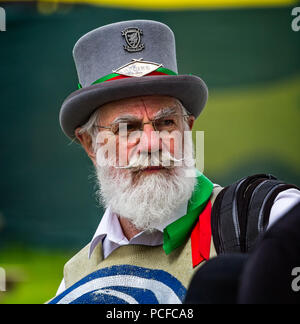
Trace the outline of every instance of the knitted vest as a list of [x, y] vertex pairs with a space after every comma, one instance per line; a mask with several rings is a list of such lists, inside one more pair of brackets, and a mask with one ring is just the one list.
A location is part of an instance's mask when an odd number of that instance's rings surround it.
[[[102, 291], [106, 297], [109, 295], [110, 300], [104, 299], [105, 303], [109, 302], [116, 303], [123, 299], [128, 302], [151, 303], [179, 303], [183, 301], [186, 291], [195, 272], [204, 262], [193, 268], [192, 257], [191, 238], [188, 238], [184, 244], [168, 255], [167, 256], [162, 246], [128, 245], [122, 246], [115, 250], [105, 259], [103, 258], [102, 247], [101, 243], [97, 245], [90, 258], [88, 256], [90, 244], [86, 246], [66, 263], [64, 269], [64, 278], [67, 291], [73, 289], [78, 290], [80, 285], [84, 285], [88, 286], [89, 281], [97, 280], [98, 285], [107, 289]], [[223, 189], [219, 186], [214, 188], [210, 200], [213, 205], [218, 193]], [[145, 293], [141, 298], [137, 290], [142, 288], [143, 292], [150, 290], [156, 286], [160, 288], [158, 288], [159, 293], [149, 291], [148, 295]], [[117, 287], [122, 286], [126, 291], [126, 295], [119, 287], [117, 294], [106, 287]], [[216, 256], [213, 240], [211, 240], [210, 258]], [[74, 296], [70, 299], [65, 292], [65, 297], [56, 302], [69, 302], [74, 300]], [[90, 295], [88, 299], [81, 297], [79, 292], [77, 302], [91, 302]], [[133, 286], [136, 291], [128, 293], [128, 289]], [[98, 277], [103, 278], [102, 282]]]

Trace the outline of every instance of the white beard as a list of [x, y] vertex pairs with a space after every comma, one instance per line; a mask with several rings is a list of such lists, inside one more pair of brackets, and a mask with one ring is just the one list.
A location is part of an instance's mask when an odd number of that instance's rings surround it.
[[[156, 227], [161, 227], [166, 224], [173, 217], [175, 212], [183, 203], [187, 203], [191, 196], [196, 183], [196, 177], [187, 176], [187, 170], [191, 175], [191, 171], [195, 171], [195, 167], [180, 166], [168, 168], [152, 173], [140, 171], [136, 171], [137, 160], [133, 158], [135, 167], [132, 169], [120, 169], [110, 166], [104, 166], [96, 168], [99, 185], [99, 189], [98, 194], [100, 201], [106, 208], [110, 206], [112, 211], [121, 217], [127, 219], [139, 230], [153, 231]], [[188, 150], [194, 151], [192, 142], [185, 144], [189, 146]], [[145, 166], [144, 160], [140, 165]]]

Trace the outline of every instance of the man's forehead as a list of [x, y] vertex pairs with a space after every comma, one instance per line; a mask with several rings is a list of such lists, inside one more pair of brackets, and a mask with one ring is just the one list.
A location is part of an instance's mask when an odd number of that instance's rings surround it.
[[168, 108], [172, 108], [179, 113], [181, 105], [178, 99], [172, 97], [164, 96], [145, 96], [143, 97], [138, 97], [120, 100], [102, 106], [100, 110], [100, 114], [102, 118], [114, 118], [120, 116], [124, 114], [130, 114], [134, 115], [138, 117], [142, 117], [146, 114], [151, 118], [161, 111]]

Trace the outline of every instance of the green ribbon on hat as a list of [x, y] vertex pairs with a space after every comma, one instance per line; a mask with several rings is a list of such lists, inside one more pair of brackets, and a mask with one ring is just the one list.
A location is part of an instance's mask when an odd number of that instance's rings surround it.
[[163, 249], [167, 255], [180, 246], [184, 243], [189, 235], [190, 235], [193, 228], [201, 213], [204, 209], [212, 193], [213, 189], [213, 183], [201, 173], [197, 169], [197, 183], [194, 190], [191, 198], [188, 203], [187, 214], [176, 221], [167, 226], [164, 230], [164, 238]]

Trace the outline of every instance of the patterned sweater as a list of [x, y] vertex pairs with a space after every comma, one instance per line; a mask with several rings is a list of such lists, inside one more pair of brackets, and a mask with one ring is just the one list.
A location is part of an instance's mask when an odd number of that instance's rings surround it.
[[[182, 303], [186, 294], [187, 289], [194, 274], [203, 263], [193, 266], [192, 257], [192, 242], [191, 237], [188, 237], [185, 243], [167, 255], [162, 246], [128, 245], [120, 247], [111, 253], [108, 258], [103, 259], [101, 242], [95, 249], [91, 257], [88, 259], [89, 244], [67, 262], [64, 268], [64, 277], [66, 290], [59, 295], [53, 298], [49, 303], [99, 303], [110, 304], [127, 303], [154, 304], [158, 303], [163, 304], [175, 304]], [[210, 199], [212, 205], [222, 187], [215, 187]], [[212, 238], [211, 238], [209, 257], [214, 257], [216, 254]]]

